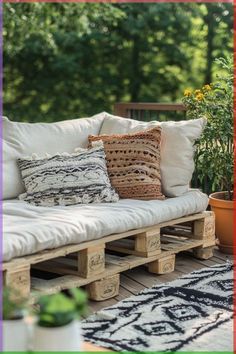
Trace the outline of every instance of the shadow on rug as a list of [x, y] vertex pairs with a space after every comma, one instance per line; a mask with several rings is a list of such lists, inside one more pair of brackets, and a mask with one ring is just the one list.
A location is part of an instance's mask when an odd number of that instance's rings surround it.
[[232, 263], [226, 263], [195, 271], [172, 282], [155, 286], [120, 302], [114, 306], [103, 309], [82, 322], [84, 338], [97, 345], [119, 351], [133, 351], [138, 352], [153, 351], [157, 352], [194, 351], [233, 351], [233, 267]]

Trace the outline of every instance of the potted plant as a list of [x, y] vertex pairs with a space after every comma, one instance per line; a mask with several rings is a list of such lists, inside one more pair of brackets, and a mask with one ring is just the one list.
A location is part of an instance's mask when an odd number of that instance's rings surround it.
[[221, 69], [222, 74], [216, 76], [216, 82], [211, 84], [207, 84], [197, 91], [185, 90], [183, 102], [187, 108], [187, 116], [190, 118], [197, 118], [204, 115], [207, 119], [207, 123], [204, 131], [201, 137], [197, 143], [195, 160], [196, 164], [196, 169], [200, 182], [207, 181], [210, 185], [211, 193], [209, 197], [209, 203], [216, 216], [216, 234], [220, 250], [225, 253], [233, 254], [233, 202], [234, 198], [233, 193], [233, 61], [230, 57], [226, 59], [220, 58], [215, 61]]
[[4, 287], [2, 294], [2, 298], [3, 304], [2, 308], [3, 326], [3, 351], [10, 351], [27, 352], [27, 326], [24, 319], [26, 310], [26, 300], [21, 297], [19, 293], [15, 290], [7, 287]]
[[86, 309], [87, 297], [83, 291], [79, 289], [71, 289], [69, 292], [69, 296], [63, 293], [59, 293], [50, 295], [46, 295], [39, 298], [38, 302], [37, 321], [34, 329], [33, 342], [33, 351], [80, 351], [81, 347], [81, 332], [79, 320], [82, 315], [85, 314]]

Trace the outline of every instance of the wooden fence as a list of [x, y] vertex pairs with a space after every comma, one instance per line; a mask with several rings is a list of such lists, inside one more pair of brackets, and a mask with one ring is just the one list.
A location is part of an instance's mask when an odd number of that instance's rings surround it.
[[114, 113], [119, 116], [139, 120], [146, 121], [157, 120], [161, 121], [170, 120], [179, 120], [186, 119], [186, 110], [185, 106], [181, 103], [170, 104], [160, 103], [118, 103], [114, 105]]

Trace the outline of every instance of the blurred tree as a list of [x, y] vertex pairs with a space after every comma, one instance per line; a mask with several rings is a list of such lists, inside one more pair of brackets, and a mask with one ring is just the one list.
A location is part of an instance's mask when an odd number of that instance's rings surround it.
[[207, 42], [206, 65], [205, 76], [205, 83], [210, 83], [212, 80], [212, 70], [213, 62], [216, 57], [222, 56], [222, 50], [226, 55], [225, 51], [230, 50], [229, 34], [231, 31], [231, 38], [233, 35], [232, 31], [233, 25], [233, 17], [229, 15], [229, 7], [224, 3], [218, 3], [214, 4], [206, 3], [206, 12], [203, 17], [204, 22], [207, 28], [207, 32], [206, 36]]
[[233, 8], [232, 4], [221, 3], [207, 4], [181, 3], [128, 3], [122, 4], [100, 3], [4, 3], [4, 24], [3, 28], [4, 50], [4, 114], [14, 120], [29, 121], [54, 121], [89, 115], [105, 110], [111, 111], [114, 103], [121, 100], [132, 101], [174, 102], [179, 100], [186, 86], [197, 87], [210, 80], [215, 70], [213, 62], [216, 56], [222, 56], [232, 52], [233, 44], [232, 34]]

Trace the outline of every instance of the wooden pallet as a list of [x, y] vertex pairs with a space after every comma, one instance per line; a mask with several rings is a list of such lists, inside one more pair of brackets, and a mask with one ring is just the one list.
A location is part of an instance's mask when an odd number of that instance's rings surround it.
[[[154, 226], [111, 235], [99, 239], [78, 244], [65, 246], [52, 250], [46, 250], [33, 255], [19, 258], [3, 263], [4, 279], [4, 284], [16, 288], [25, 296], [34, 298], [35, 293], [48, 294], [75, 287], [85, 286], [91, 299], [99, 301], [107, 299], [117, 295], [119, 290], [119, 273], [141, 265], [147, 265], [150, 272], [158, 274], [165, 274], [173, 271], [175, 266], [175, 255], [180, 252], [190, 250], [196, 258], [207, 259], [213, 255], [213, 248], [215, 244], [215, 221], [214, 212], [205, 212], [191, 215], [159, 224]], [[33, 275], [35, 271], [37, 276]]]

